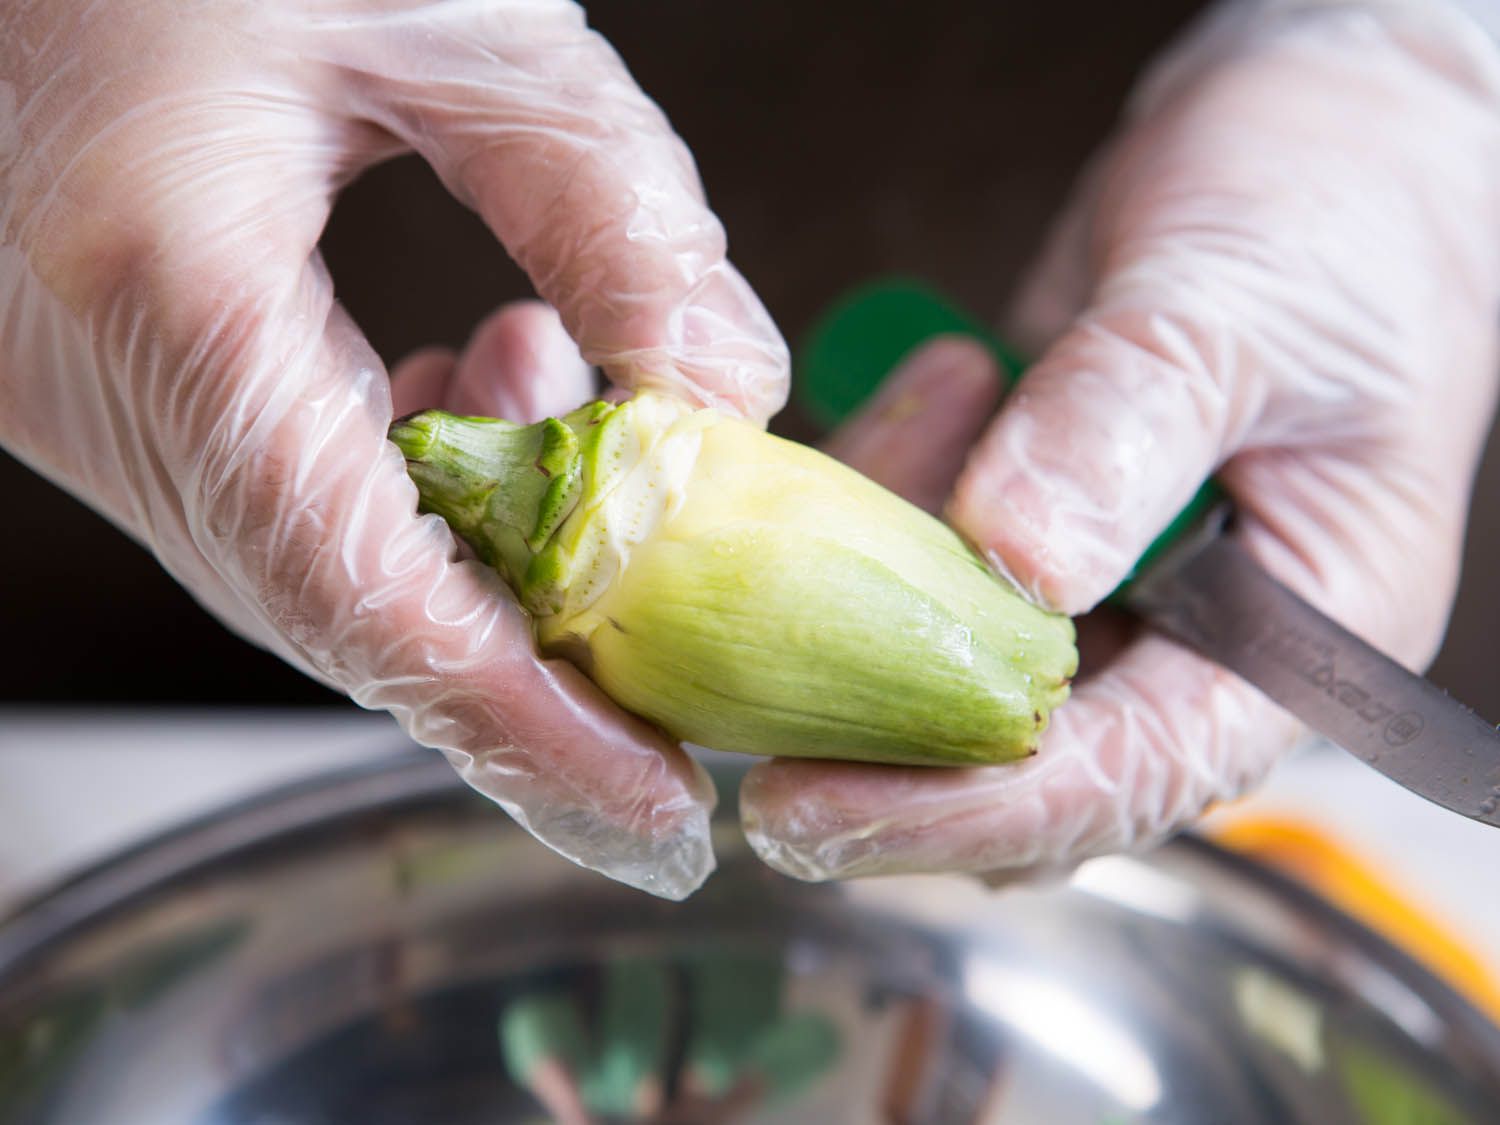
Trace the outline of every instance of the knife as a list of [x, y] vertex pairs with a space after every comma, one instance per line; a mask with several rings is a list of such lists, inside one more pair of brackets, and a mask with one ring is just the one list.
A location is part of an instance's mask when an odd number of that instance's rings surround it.
[[[1262, 569], [1227, 533], [1233, 518], [1233, 508], [1210, 481], [1149, 550], [1111, 601], [1140, 617], [1153, 628], [1240, 676], [1323, 736], [1417, 795], [1482, 823], [1500, 827], [1500, 731], [1428, 681], [1405, 668], [1308, 604]], [[817, 321], [798, 351], [798, 401], [812, 417], [830, 426], [852, 413], [905, 354], [938, 334], [963, 334], [983, 342], [1013, 380], [1025, 366], [1017, 354], [923, 283], [897, 278], [869, 283], [848, 294]]]
[[1500, 827], [1500, 731], [1427, 680], [1413, 673], [1321, 613], [1267, 573], [1240, 546], [1223, 534], [1232, 515], [1226, 504], [1214, 510], [1193, 533], [1170, 545], [1122, 591], [1122, 603], [1159, 631], [1239, 675], [1325, 737], [1406, 788], [1442, 806], [1483, 823]]

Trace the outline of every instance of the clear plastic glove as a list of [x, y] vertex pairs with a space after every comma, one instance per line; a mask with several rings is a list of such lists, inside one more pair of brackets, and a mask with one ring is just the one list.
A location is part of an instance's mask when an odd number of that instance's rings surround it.
[[[0, 443], [145, 544], [199, 601], [237, 631], [369, 708], [389, 709], [419, 742], [443, 749], [467, 779], [562, 854], [664, 896], [682, 897], [711, 871], [709, 783], [680, 748], [613, 707], [571, 666], [536, 660], [527, 623], [492, 572], [459, 558], [441, 520], [416, 515], [416, 492], [385, 432], [393, 412], [385, 371], [336, 300], [315, 248], [338, 188], [371, 164], [410, 149], [422, 154], [458, 198], [475, 208], [561, 316], [585, 356], [622, 386], [655, 386], [764, 420], [784, 401], [785, 345], [746, 283], [725, 261], [725, 241], [683, 145], [571, 2], [422, 3], [415, 0], [58, 0], [5, 5], [0, 28]], [[578, 399], [584, 375], [574, 354], [545, 395]]]
[[[1216, 471], [1239, 504], [1242, 543], [1276, 576], [1354, 631], [1415, 668], [1435, 654], [1453, 600], [1471, 480], [1495, 402], [1500, 272], [1500, 104], [1495, 45], [1454, 9], [1433, 4], [1240, 4], [1197, 33], [1143, 87], [1126, 127], [1087, 178], [1020, 305], [1017, 339], [1051, 345], [974, 450], [949, 503], [948, 516], [1035, 599], [1074, 615], [1090, 609], [1114, 587], [1204, 480]], [[1147, 635], [1131, 642], [1057, 710], [1038, 756], [1022, 764], [967, 771], [923, 771], [786, 761], [757, 766], [741, 791], [744, 822], [756, 850], [776, 868], [807, 879], [938, 868], [1026, 875], [1062, 870], [1087, 856], [1148, 844], [1255, 782], [1298, 737], [1298, 724], [1244, 682], [1162, 638]]]

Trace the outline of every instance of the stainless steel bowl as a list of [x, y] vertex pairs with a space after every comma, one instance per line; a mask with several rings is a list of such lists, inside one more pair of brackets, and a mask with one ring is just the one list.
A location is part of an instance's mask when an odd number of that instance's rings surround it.
[[1096, 860], [1065, 887], [996, 892], [959, 878], [907, 878], [813, 887], [777, 877], [749, 856], [728, 809], [720, 822], [721, 871], [687, 904], [667, 904], [627, 890], [556, 859], [462, 787], [436, 757], [407, 755], [241, 806], [155, 841], [74, 881], [0, 926], [0, 1122], [69, 1125], [459, 1125], [540, 1121], [591, 1105], [592, 1120], [1012, 1123], [1435, 1123], [1500, 1121], [1500, 1034], [1461, 998], [1359, 926], [1264, 870], [1187, 838], [1142, 858]]

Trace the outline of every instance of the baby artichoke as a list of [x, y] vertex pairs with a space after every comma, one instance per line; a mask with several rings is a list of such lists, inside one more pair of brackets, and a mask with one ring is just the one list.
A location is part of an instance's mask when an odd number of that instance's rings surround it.
[[396, 422], [389, 431], [419, 489], [422, 510], [439, 514], [506, 581], [532, 616], [541, 651], [571, 659], [615, 701], [683, 741], [726, 751], [923, 765], [973, 765], [1011, 760], [1033, 753], [1050, 711], [1065, 699], [1077, 662], [1072, 622], [1037, 608], [996, 577], [951, 529], [835, 460], [710, 409], [696, 410], [666, 396], [644, 393], [620, 405], [594, 402], [570, 414], [529, 425], [428, 411]]

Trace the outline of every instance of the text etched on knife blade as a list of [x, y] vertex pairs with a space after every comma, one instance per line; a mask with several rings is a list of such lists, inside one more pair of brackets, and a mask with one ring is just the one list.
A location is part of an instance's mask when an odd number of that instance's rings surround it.
[[1340, 704], [1379, 732], [1381, 739], [1392, 748], [1406, 747], [1420, 736], [1425, 726], [1422, 714], [1410, 710], [1400, 711], [1376, 698], [1370, 691], [1353, 680], [1339, 676], [1337, 649], [1333, 644], [1308, 635], [1295, 627], [1262, 620], [1250, 626], [1252, 633], [1247, 646], [1282, 665], [1306, 682]]

